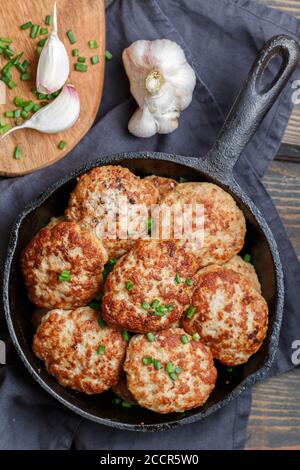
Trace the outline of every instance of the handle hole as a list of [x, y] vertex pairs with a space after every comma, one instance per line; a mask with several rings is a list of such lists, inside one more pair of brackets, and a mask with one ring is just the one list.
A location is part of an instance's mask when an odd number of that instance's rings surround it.
[[256, 91], [260, 94], [264, 94], [269, 92], [275, 85], [278, 81], [282, 74], [286, 66], [286, 61], [282, 54], [275, 53], [274, 54], [263, 67], [259, 77], [258, 78], [256, 86]]

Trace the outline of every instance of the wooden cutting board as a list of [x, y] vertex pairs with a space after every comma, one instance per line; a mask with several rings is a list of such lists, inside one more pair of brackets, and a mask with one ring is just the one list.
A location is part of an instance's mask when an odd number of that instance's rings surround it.
[[[104, 0], [57, 0], [58, 14], [58, 30], [60, 38], [64, 43], [70, 56], [70, 75], [68, 83], [74, 84], [79, 93], [81, 102], [81, 110], [80, 117], [74, 127], [65, 132], [51, 135], [43, 134], [27, 129], [17, 131], [0, 142], [0, 176], [19, 176], [47, 166], [63, 158], [83, 137], [92, 126], [101, 101], [104, 77], [105, 59], [105, 11]], [[22, 59], [28, 59], [31, 64], [32, 81], [26, 82], [21, 82], [19, 72], [14, 67], [13, 78], [18, 84], [17, 88], [10, 90], [5, 86], [6, 92], [6, 105], [0, 104], [0, 119], [12, 124], [15, 120], [2, 117], [4, 112], [16, 109], [13, 100], [17, 96], [39, 102], [31, 91], [35, 86], [36, 73], [38, 58], [36, 51], [36, 43], [46, 36], [40, 36], [36, 39], [30, 39], [30, 29], [23, 31], [19, 26], [28, 21], [46, 28], [45, 21], [45, 16], [52, 13], [54, 0], [15, 0], [1, 2], [0, 25], [0, 37], [7, 37], [15, 39], [12, 46], [15, 53], [25, 52]], [[72, 51], [75, 47], [79, 49], [80, 55], [87, 58], [89, 72], [83, 73], [75, 71], [73, 64], [77, 62], [77, 57], [72, 57]], [[13, 156], [15, 148], [19, 143], [23, 150], [22, 160], [15, 160]], [[70, 30], [74, 31], [77, 40], [76, 44], [72, 45], [65, 33]], [[89, 58], [98, 54], [100, 58], [100, 64], [92, 65]], [[89, 40], [98, 40], [98, 49], [90, 49], [88, 44]], [[66, 140], [67, 146], [63, 151], [58, 149], [58, 145], [61, 140]], [[4, 57], [0, 54], [0, 68], [7, 62]]]

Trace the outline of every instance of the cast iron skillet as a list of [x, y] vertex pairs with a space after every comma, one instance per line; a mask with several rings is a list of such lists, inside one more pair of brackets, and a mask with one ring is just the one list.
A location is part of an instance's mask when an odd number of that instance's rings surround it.
[[[11, 337], [20, 356], [30, 373], [43, 388], [63, 404], [83, 417], [99, 423], [122, 429], [140, 431], [158, 431], [202, 419], [222, 407], [263, 377], [271, 365], [277, 348], [282, 318], [284, 288], [282, 271], [277, 247], [271, 232], [265, 220], [253, 203], [242, 190], [233, 176], [233, 166], [268, 111], [282, 90], [297, 65], [299, 57], [299, 47], [293, 39], [286, 36], [278, 36], [271, 39], [259, 54], [214, 146], [205, 158], [200, 159], [157, 153], [133, 153], [116, 155], [91, 162], [64, 178], [45, 192], [41, 197], [30, 204], [18, 218], [13, 228], [7, 256], [4, 278], [4, 299], [5, 313]], [[39, 229], [48, 223], [50, 217], [62, 214], [67, 205], [70, 192], [75, 186], [77, 176], [96, 166], [110, 163], [124, 165], [136, 173], [142, 175], [154, 174], [176, 178], [183, 176], [192, 181], [210, 181], [218, 184], [232, 195], [244, 213], [247, 221], [247, 232], [245, 252], [251, 252], [254, 264], [261, 282], [263, 294], [268, 303], [270, 313], [267, 337], [261, 349], [244, 365], [237, 367], [232, 373], [218, 364], [219, 372], [217, 386], [206, 404], [199, 408], [183, 413], [160, 415], [138, 407], [129, 410], [111, 404], [112, 393], [108, 392], [97, 396], [87, 396], [62, 387], [46, 372], [42, 363], [36, 358], [31, 349], [33, 331], [30, 322], [30, 316], [33, 306], [29, 303], [19, 268], [20, 253]], [[275, 79], [267, 86], [263, 85], [262, 78], [269, 61], [276, 56], [282, 57], [282, 65]]]

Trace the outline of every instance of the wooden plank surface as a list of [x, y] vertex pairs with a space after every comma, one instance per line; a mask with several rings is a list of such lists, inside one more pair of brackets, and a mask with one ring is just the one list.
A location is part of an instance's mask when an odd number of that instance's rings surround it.
[[[261, 383], [253, 388], [252, 407], [248, 427], [248, 437], [246, 445], [247, 449], [300, 449], [300, 367], [288, 373]], [[271, 195], [300, 260], [300, 163], [278, 162], [271, 163], [269, 170], [264, 178], [264, 183]]]
[[[80, 96], [81, 104], [81, 111], [79, 119], [75, 126], [62, 133], [49, 135], [26, 129], [18, 131], [0, 142], [0, 175], [7, 176], [23, 175], [37, 169], [47, 166], [64, 157], [79, 141], [87, 132], [93, 123], [100, 104], [104, 75], [105, 53], [105, 19], [104, 0], [58, 0], [58, 28], [59, 36], [66, 46], [70, 57], [70, 76], [68, 82], [76, 86]], [[19, 26], [27, 21], [31, 21], [44, 27], [45, 16], [52, 13], [54, 0], [14, 0], [1, 2], [0, 27], [0, 37], [10, 37], [14, 39], [12, 46], [16, 53], [25, 51], [24, 57], [30, 61], [33, 80], [28, 82], [20, 82], [18, 70], [14, 70], [14, 76], [18, 84], [16, 89], [7, 91], [7, 105], [0, 105], [0, 113], [16, 109], [13, 102], [15, 96], [20, 96], [25, 99], [37, 101], [31, 91], [35, 86], [36, 69], [38, 58], [35, 50], [37, 42], [45, 36], [39, 36], [35, 41], [29, 37], [30, 30], [22, 31]], [[71, 52], [73, 48], [78, 48], [82, 56], [86, 57], [89, 68], [87, 73], [76, 72], [73, 65], [76, 61]], [[21, 144], [23, 151], [23, 156], [21, 160], [14, 160], [13, 155], [14, 149], [17, 144]], [[77, 40], [76, 44], [71, 45], [66, 33], [70, 30], [74, 31]], [[67, 148], [63, 151], [58, 149], [58, 144], [62, 139], [68, 142]], [[99, 47], [95, 49], [89, 49], [88, 40], [97, 40]], [[100, 64], [92, 65], [89, 58], [99, 54]], [[0, 54], [0, 68], [7, 62]]]

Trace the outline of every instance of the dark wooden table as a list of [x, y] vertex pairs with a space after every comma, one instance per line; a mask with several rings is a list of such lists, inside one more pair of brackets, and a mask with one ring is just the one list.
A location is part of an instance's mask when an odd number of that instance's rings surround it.
[[[252, 405], [248, 428], [248, 436], [246, 448], [251, 449], [300, 449], [300, 367], [286, 374], [266, 381], [254, 387], [253, 392]], [[264, 178], [264, 183], [273, 199], [297, 254], [300, 260], [300, 163], [276, 160], [269, 168]]]
[[[254, 387], [251, 412], [249, 420], [246, 449], [300, 449], [300, 367], [289, 373], [269, 380]], [[292, 162], [283, 161], [284, 154], [271, 164], [264, 178], [264, 183], [273, 199], [300, 261], [300, 156]], [[296, 105], [284, 137], [284, 144], [300, 147], [300, 106]], [[300, 18], [300, 0], [259, 0], [260, 2], [281, 10]], [[299, 308], [300, 306], [300, 292], [299, 294]]]

